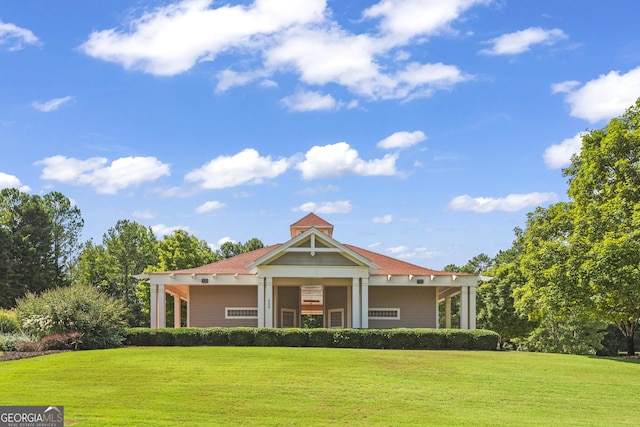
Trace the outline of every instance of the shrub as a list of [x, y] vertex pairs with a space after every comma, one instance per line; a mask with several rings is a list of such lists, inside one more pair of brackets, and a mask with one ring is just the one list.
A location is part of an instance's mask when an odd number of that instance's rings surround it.
[[483, 330], [431, 329], [304, 329], [293, 328], [289, 329], [265, 328], [215, 328], [166, 328], [162, 329], [132, 328], [126, 330], [125, 345], [148, 346], [197, 346], [201, 345], [216, 346], [224, 346], [228, 345], [241, 346], [330, 347], [349, 348], [394, 349], [453, 349], [476, 350], [496, 350], [499, 336], [495, 332]]
[[211, 328], [206, 328], [202, 330], [202, 345], [221, 346], [225, 346], [229, 345], [229, 329], [220, 327], [213, 327]]
[[395, 329], [390, 332], [388, 342], [388, 348], [393, 349], [417, 349], [417, 337], [416, 333], [414, 329]]
[[334, 334], [331, 330], [327, 329], [308, 329], [308, 346], [313, 347], [334, 347]]
[[19, 330], [20, 326], [16, 313], [13, 311], [4, 310], [0, 310], [0, 333], [5, 333], [10, 334], [15, 332]]
[[18, 344], [24, 342], [32, 342], [37, 340], [33, 337], [28, 335], [23, 332], [17, 332], [10, 334], [0, 334], [0, 350], [5, 351], [17, 351]]
[[255, 336], [256, 328], [232, 328], [229, 332], [229, 345], [236, 346], [250, 346], [255, 345]]
[[124, 320], [127, 311], [123, 302], [110, 298], [95, 288], [85, 285], [74, 285], [72, 286], [48, 290], [39, 295], [29, 294], [18, 300], [16, 308], [22, 328], [28, 333], [40, 338], [48, 335], [73, 332], [80, 332], [83, 336], [83, 348], [107, 348], [121, 346]]
[[308, 345], [309, 338], [308, 329], [298, 329], [293, 328], [281, 330], [280, 341], [279, 345], [286, 347], [303, 347]]

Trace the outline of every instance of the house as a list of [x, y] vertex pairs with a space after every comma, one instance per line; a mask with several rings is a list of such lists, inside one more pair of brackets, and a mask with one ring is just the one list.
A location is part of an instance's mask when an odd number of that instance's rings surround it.
[[438, 327], [439, 302], [443, 301], [447, 328], [451, 326], [451, 298], [460, 295], [460, 329], [476, 329], [476, 292], [479, 276], [433, 270], [340, 242], [333, 237], [334, 226], [312, 212], [290, 226], [290, 238], [287, 242], [266, 247], [207, 265], [183, 270], [149, 273], [151, 328], [166, 327], [166, 294], [173, 296], [177, 318], [174, 324], [180, 325], [180, 301], [187, 301], [187, 325], [191, 327], [223, 326], [228, 327], [300, 327], [302, 316], [310, 315], [321, 316], [323, 326], [330, 328], [357, 328]]

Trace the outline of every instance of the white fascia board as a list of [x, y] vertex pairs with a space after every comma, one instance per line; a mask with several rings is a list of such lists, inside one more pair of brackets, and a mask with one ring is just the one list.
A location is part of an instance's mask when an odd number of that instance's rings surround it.
[[312, 278], [369, 278], [369, 272], [367, 266], [271, 266], [267, 265], [259, 268], [259, 275], [267, 277]]
[[[312, 227], [283, 244], [275, 250], [264, 255], [245, 267], [249, 270], [251, 270], [277, 258], [286, 253], [292, 251], [298, 252], [302, 251], [307, 252], [338, 252], [343, 254], [354, 261], [375, 270], [381, 269], [380, 267], [371, 261], [348, 248], [333, 238]], [[295, 246], [310, 235], [313, 235], [315, 239], [319, 239], [329, 246], [329, 248], [299, 248]]]
[[[161, 275], [150, 275], [150, 284], [179, 285], [199, 286], [222, 285], [256, 285], [257, 282], [256, 275], [252, 274], [240, 274], [236, 275], [232, 274], [216, 274], [215, 276], [211, 274], [196, 274], [193, 278], [191, 274], [176, 274], [172, 277], [166, 273]], [[202, 279], [207, 279], [208, 283], [202, 283]]]
[[[464, 286], [474, 287], [478, 286], [478, 276], [459, 276], [454, 280], [450, 275], [442, 276], [434, 276], [433, 281], [430, 276], [414, 276], [409, 282], [407, 274], [399, 274], [397, 275], [371, 275], [369, 278], [369, 286], [396, 286], [441, 287], [445, 286], [458, 288]], [[418, 279], [422, 279], [423, 283], [418, 285], [417, 281]]]

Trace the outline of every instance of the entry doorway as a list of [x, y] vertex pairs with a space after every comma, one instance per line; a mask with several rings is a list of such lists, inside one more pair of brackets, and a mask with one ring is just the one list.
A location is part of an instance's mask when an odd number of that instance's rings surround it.
[[303, 328], [322, 328], [324, 325], [324, 287], [320, 285], [308, 285], [300, 287], [301, 303], [301, 324]]

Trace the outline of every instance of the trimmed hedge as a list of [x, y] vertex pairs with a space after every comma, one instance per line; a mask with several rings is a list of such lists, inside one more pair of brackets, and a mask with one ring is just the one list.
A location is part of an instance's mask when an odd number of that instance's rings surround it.
[[318, 347], [341, 348], [394, 349], [445, 349], [468, 350], [497, 350], [499, 334], [485, 330], [435, 329], [411, 329], [407, 328], [391, 329], [311, 329], [245, 328], [215, 328], [164, 328], [160, 329], [138, 328], [126, 329], [124, 344], [130, 346], [253, 346], [276, 347]]

